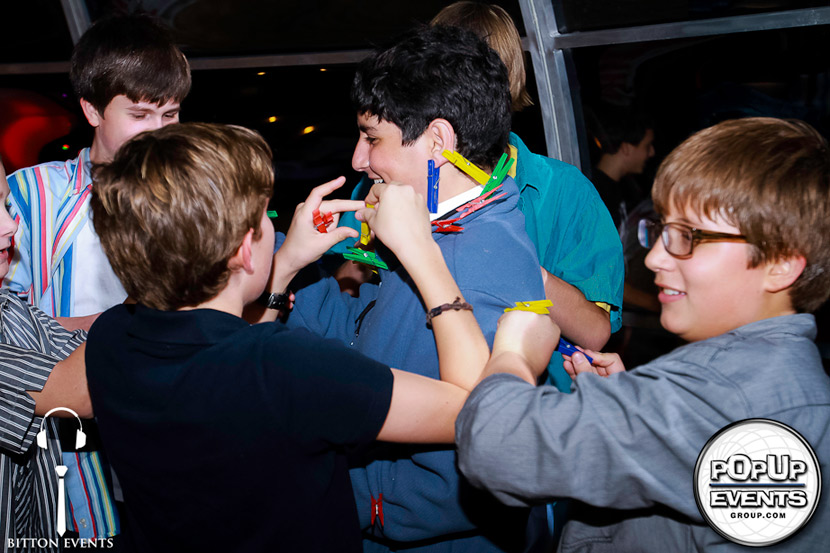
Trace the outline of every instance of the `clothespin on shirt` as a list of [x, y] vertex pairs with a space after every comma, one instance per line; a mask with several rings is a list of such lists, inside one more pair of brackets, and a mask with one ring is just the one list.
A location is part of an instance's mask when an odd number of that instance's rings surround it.
[[347, 253], [343, 254], [344, 258], [350, 260], [388, 270], [388, 265], [380, 259], [377, 256], [374, 252], [362, 250], [357, 248], [349, 247], [351, 248], [347, 248]]
[[373, 496], [370, 496], [371, 500], [371, 511], [370, 524], [374, 525], [376, 518], [379, 519], [382, 528], [384, 524], [383, 505], [383, 500], [382, 493], [380, 493], [376, 502]]
[[442, 155], [462, 171], [468, 175], [481, 185], [485, 185], [489, 181], [490, 177], [489, 175], [457, 152], [447, 150], [443, 150]]
[[579, 352], [583, 354], [589, 362], [589, 363], [593, 363], [593, 359], [582, 351], [578, 350], [575, 346], [564, 339], [560, 337], [559, 343], [556, 349], [558, 351], [563, 355], [572, 356], [574, 353]]
[[500, 159], [484, 188], [482, 191], [481, 195], [484, 195], [500, 185], [509, 172], [514, 160], [509, 158], [507, 154], [503, 154]]
[[516, 302], [515, 307], [507, 308], [504, 310], [505, 312], [514, 311], [528, 311], [540, 314], [550, 314], [548, 308], [553, 306], [552, 300], [537, 300], [535, 301], [530, 301]]

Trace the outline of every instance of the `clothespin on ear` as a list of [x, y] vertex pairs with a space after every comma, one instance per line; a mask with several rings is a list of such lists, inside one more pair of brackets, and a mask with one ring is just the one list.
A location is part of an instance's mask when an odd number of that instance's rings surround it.
[[462, 171], [469, 175], [472, 178], [481, 185], [485, 185], [491, 177], [489, 175], [474, 164], [469, 161], [460, 154], [459, 153], [447, 150], [443, 150], [442, 155]]
[[552, 300], [537, 300], [535, 301], [530, 301], [516, 302], [515, 307], [507, 308], [504, 310], [505, 312], [514, 311], [528, 311], [540, 314], [549, 314], [548, 308], [553, 306]]
[[318, 232], [323, 233], [327, 233], [327, 228], [333, 221], [333, 216], [331, 212], [327, 212], [321, 214], [319, 210], [315, 210], [312, 212], [313, 218], [313, 223], [318, 231]]
[[440, 172], [440, 167], [436, 167], [433, 159], [428, 160], [427, 206], [430, 213], [437, 213]]
[[357, 248], [349, 247], [346, 253], [343, 254], [344, 258], [350, 260], [388, 270], [388, 265], [380, 259], [377, 256], [374, 252], [362, 250]]
[[500, 185], [503, 181], [512, 165], [514, 160], [506, 155], [508, 154], [503, 154], [490, 177], [481, 194], [484, 195]]

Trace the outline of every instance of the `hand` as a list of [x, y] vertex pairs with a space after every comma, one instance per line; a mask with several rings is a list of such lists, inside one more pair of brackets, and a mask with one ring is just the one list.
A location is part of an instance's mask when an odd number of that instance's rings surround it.
[[356, 218], [367, 223], [373, 233], [403, 262], [402, 256], [417, 254], [421, 246], [434, 244], [428, 212], [424, 198], [411, 187], [405, 185], [380, 183], [374, 185], [365, 199], [366, 204], [375, 206], [357, 211]]
[[588, 354], [593, 360], [593, 364], [581, 353], [577, 352], [570, 356], [563, 356], [564, 361], [563, 366], [572, 379], [577, 375], [583, 373], [593, 373], [603, 377], [609, 376], [612, 374], [625, 371], [625, 367], [619, 355], [615, 353], [602, 353], [584, 349], [577, 346], [579, 350]]
[[[341, 187], [345, 182], [344, 176], [314, 188], [306, 200], [297, 206], [284, 243], [275, 255], [274, 264], [281, 272], [294, 273], [320, 258], [327, 250], [344, 239], [358, 237], [358, 232], [350, 227], [336, 227], [340, 213], [364, 208], [364, 202], [349, 200], [331, 200], [323, 201], [324, 197]], [[331, 212], [335, 219], [326, 233], [319, 232], [313, 222], [313, 213], [316, 209], [322, 213]]]
[[560, 334], [559, 328], [548, 316], [525, 311], [514, 311], [503, 314], [499, 320], [492, 351], [491, 358], [503, 353], [514, 353], [524, 358], [534, 377], [538, 379], [548, 366], [552, 353], [557, 345]]

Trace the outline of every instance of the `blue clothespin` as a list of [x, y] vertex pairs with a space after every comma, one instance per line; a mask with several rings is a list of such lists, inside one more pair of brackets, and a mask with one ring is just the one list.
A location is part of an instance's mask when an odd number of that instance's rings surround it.
[[557, 349], [561, 354], [571, 356], [575, 353], [578, 352], [582, 353], [588, 359], [589, 363], [593, 363], [593, 359], [589, 356], [583, 352], [579, 350], [572, 344], [560, 337], [559, 344]]
[[427, 205], [429, 212], [434, 214], [437, 213], [438, 197], [440, 174], [440, 167], [435, 166], [434, 160], [430, 159], [428, 162], [428, 178], [427, 201]]

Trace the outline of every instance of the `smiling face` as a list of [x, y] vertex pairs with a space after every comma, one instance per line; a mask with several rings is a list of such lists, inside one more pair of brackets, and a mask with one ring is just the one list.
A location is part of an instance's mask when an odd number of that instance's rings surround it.
[[7, 203], [10, 191], [3, 165], [0, 162], [0, 202], [2, 202], [2, 209], [0, 209], [0, 279], [4, 278], [8, 272], [9, 268], [9, 261], [11, 240], [17, 229], [17, 223], [9, 216]]
[[91, 158], [93, 162], [100, 163], [111, 161], [118, 149], [128, 140], [141, 132], [158, 129], [169, 124], [177, 123], [179, 119], [180, 104], [172, 100], [162, 105], [155, 104], [150, 102], [134, 102], [124, 95], [117, 95], [109, 103], [102, 114], [88, 102], [82, 99], [81, 104], [85, 115], [90, 124], [96, 129], [91, 152]]
[[427, 196], [427, 163], [430, 158], [430, 152], [425, 134], [418, 138], [413, 144], [403, 145], [401, 129], [396, 125], [387, 121], [380, 121], [377, 116], [364, 113], [357, 116], [360, 135], [352, 157], [352, 167], [357, 171], [365, 172], [370, 178], [381, 179], [387, 183], [405, 184], [412, 187], [423, 196]]
[[[772, 310], [768, 291], [768, 264], [748, 269], [752, 245], [746, 243], [732, 242], [702, 242], [695, 246], [692, 256], [686, 259], [675, 258], [667, 252], [660, 239], [646, 256], [646, 266], [655, 273], [655, 282], [659, 290], [658, 298], [661, 304], [661, 323], [664, 328], [688, 341], [702, 340], [716, 336], [758, 320], [781, 314]], [[663, 220], [667, 223], [681, 223], [703, 230], [733, 234], [741, 234], [739, 229], [720, 218], [715, 220], [697, 215], [687, 208], [681, 213], [669, 211]]]

